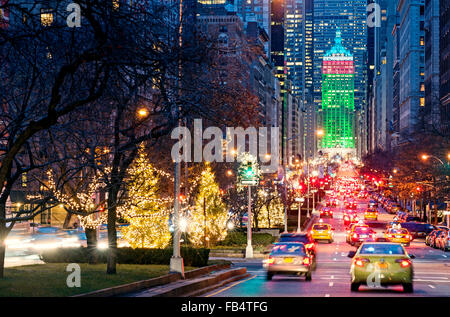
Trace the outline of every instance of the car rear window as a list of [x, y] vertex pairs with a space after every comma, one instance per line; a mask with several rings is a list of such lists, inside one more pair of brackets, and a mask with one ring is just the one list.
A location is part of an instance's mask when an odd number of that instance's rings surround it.
[[305, 255], [305, 249], [303, 244], [298, 243], [293, 243], [291, 244], [278, 244], [273, 247], [271, 253], [273, 255]]
[[358, 253], [363, 254], [384, 254], [397, 255], [401, 255], [405, 254], [405, 252], [401, 245], [389, 244], [364, 244], [361, 248], [360, 252]]
[[295, 242], [308, 243], [309, 241], [308, 237], [305, 235], [301, 236], [281, 236], [279, 240], [279, 242]]
[[315, 224], [317, 225], [313, 225], [313, 229], [316, 230], [328, 230], [328, 225], [324, 224]]
[[391, 229], [389, 232], [389, 233], [394, 234], [406, 234], [408, 233], [407, 229]]

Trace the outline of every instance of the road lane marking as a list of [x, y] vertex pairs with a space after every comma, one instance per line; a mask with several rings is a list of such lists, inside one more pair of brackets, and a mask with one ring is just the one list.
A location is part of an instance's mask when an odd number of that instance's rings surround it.
[[332, 282], [331, 282], [329, 283], [329, 287], [331, 287], [335, 284]]
[[330, 294], [325, 294], [325, 297], [330, 297]]
[[434, 289], [436, 288], [432, 285], [427, 285], [431, 288]]
[[256, 275], [254, 275], [247, 279], [240, 281], [237, 282], [216, 292], [206, 296], [204, 297], [210, 297], [218, 294], [235, 286], [239, 284], [243, 283], [252, 279], [256, 277]]

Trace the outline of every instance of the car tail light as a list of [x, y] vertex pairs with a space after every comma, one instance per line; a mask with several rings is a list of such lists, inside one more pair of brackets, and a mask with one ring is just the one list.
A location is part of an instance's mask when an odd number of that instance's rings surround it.
[[358, 234], [356, 233], [354, 233], [353, 236], [353, 238], [358, 238]]
[[411, 240], [412, 238], [412, 236], [408, 234], [407, 236], [406, 234], [406, 239]]
[[308, 250], [313, 248], [314, 244], [312, 243], [308, 244], [305, 245], [306, 249], [308, 249]]
[[303, 260], [303, 265], [309, 266], [310, 264], [310, 258], [309, 257], [305, 257]]
[[398, 263], [400, 263], [401, 267], [404, 268], [411, 266], [411, 261], [406, 259], [399, 259], [395, 261]]
[[273, 257], [269, 257], [268, 261], [267, 259], [267, 264], [269, 265], [273, 264], [275, 259]]
[[370, 260], [368, 259], [362, 258], [358, 258], [354, 260], [354, 264], [357, 266], [361, 267], [365, 267], [364, 266], [366, 262], [370, 262]]

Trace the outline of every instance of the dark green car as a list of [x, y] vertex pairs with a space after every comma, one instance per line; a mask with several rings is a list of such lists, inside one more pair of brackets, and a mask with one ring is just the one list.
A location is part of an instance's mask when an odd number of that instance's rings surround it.
[[366, 285], [370, 287], [378, 287], [390, 285], [401, 284], [405, 292], [413, 292], [413, 267], [411, 259], [416, 258], [412, 255], [409, 255], [401, 244], [397, 243], [371, 242], [365, 242], [355, 251], [349, 252], [348, 256], [352, 258], [351, 271], [350, 269], [351, 279], [351, 291], [358, 291], [360, 285]]

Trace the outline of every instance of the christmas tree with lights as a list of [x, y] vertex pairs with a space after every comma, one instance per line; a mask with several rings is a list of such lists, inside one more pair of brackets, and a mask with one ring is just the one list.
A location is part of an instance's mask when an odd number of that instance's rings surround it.
[[128, 221], [129, 225], [122, 229], [124, 239], [128, 241], [131, 247], [148, 248], [163, 248], [168, 246], [171, 240], [171, 235], [169, 231], [168, 222], [169, 216], [168, 201], [160, 198], [159, 191], [159, 183], [160, 179], [158, 171], [153, 167], [148, 158], [142, 146], [138, 156], [130, 168], [128, 180], [127, 191], [128, 198], [125, 205], [120, 208], [124, 219]]
[[206, 164], [199, 181], [198, 193], [195, 198], [195, 205], [191, 213], [191, 217], [189, 227], [189, 238], [191, 243], [196, 246], [200, 246], [209, 247], [224, 239], [226, 237], [228, 216], [226, 207], [222, 200], [220, 189], [218, 184], [215, 180], [215, 176], [209, 164]]

